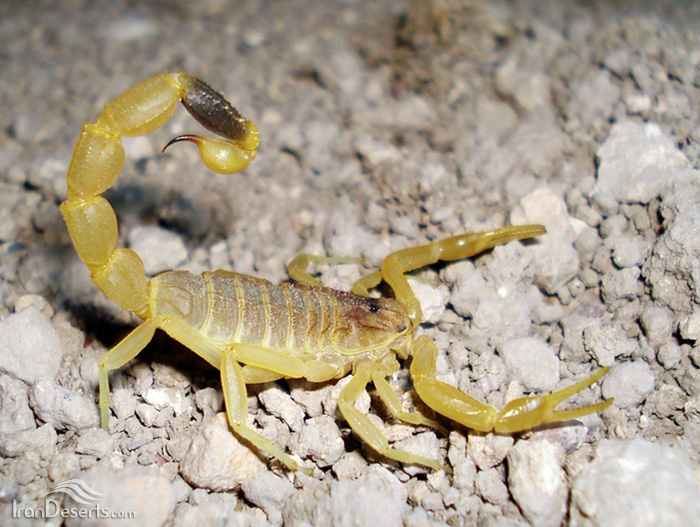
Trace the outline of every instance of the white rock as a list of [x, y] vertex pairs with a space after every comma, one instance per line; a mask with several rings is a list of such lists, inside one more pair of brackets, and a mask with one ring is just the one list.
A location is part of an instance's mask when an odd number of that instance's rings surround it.
[[334, 482], [331, 487], [330, 495], [322, 496], [313, 511], [313, 525], [331, 525], [335, 527], [350, 527], [374, 525], [385, 527], [403, 527], [402, 517], [408, 510], [406, 491], [397, 480], [392, 481], [376, 474], [370, 474], [358, 480]]
[[282, 507], [287, 499], [292, 493], [294, 489], [293, 485], [286, 479], [280, 477], [269, 471], [261, 471], [253, 476], [243, 481], [241, 488], [247, 500], [259, 507], [264, 511], [267, 516], [270, 523], [275, 526], [282, 525]]
[[35, 451], [44, 459], [50, 459], [56, 450], [57, 436], [56, 432], [51, 425], [46, 424], [38, 428], [23, 431], [8, 435], [3, 435], [0, 441], [0, 455], [7, 457], [15, 457], [20, 455], [29, 450]]
[[88, 518], [88, 511], [97, 505], [104, 510], [123, 513], [130, 512], [128, 516], [119, 519], [120, 526], [131, 527], [161, 527], [172, 511], [174, 506], [173, 494], [167, 477], [154, 470], [138, 466], [129, 466], [119, 470], [115, 470], [105, 465], [98, 465], [88, 471], [79, 475], [79, 481], [75, 484], [91, 490], [91, 494], [98, 493], [97, 499], [89, 499], [87, 503], [77, 503], [72, 496], [77, 494], [68, 495], [63, 508], [76, 510], [78, 517], [68, 517], [66, 521], [67, 527], [84, 527], [96, 525], [94, 512]]
[[607, 139], [596, 152], [599, 162], [596, 188], [610, 193], [619, 201], [637, 202], [646, 203], [658, 195], [665, 186], [678, 177], [685, 169], [689, 168], [689, 161], [677, 147], [672, 139], [666, 135], [656, 123], [641, 123], [630, 121], [622, 121], [613, 126]]
[[176, 507], [175, 516], [173, 527], [199, 527], [212, 525], [219, 525], [229, 527], [269, 527], [269, 523], [262, 519], [255, 516], [249, 512], [237, 511], [231, 505], [221, 502], [212, 502], [203, 504], [191, 505], [188, 503], [181, 503]]
[[143, 399], [158, 410], [162, 410], [168, 408], [172, 408], [176, 416], [192, 411], [192, 402], [184, 395], [182, 391], [174, 387], [167, 388], [149, 388], [143, 395]]
[[675, 342], [669, 342], [660, 347], [657, 354], [657, 359], [664, 368], [668, 370], [674, 369], [676, 367], [680, 364], [683, 354], [680, 346]]
[[469, 457], [466, 457], [453, 464], [453, 481], [455, 486], [468, 494], [473, 493], [475, 486], [475, 480], [477, 472], [474, 460]]
[[4, 375], [0, 374], [0, 435], [9, 435], [18, 432], [36, 428], [34, 416], [29, 406], [28, 388], [23, 382], [8, 375]]
[[293, 435], [289, 448], [296, 454], [303, 458], [309, 457], [320, 467], [327, 467], [337, 462], [345, 452], [345, 445], [338, 426], [334, 418], [326, 415], [322, 415], [307, 420], [301, 428], [299, 432]]
[[564, 518], [566, 512], [568, 493], [565, 472], [563, 466], [565, 454], [561, 446], [545, 441], [518, 441], [508, 453], [508, 480], [510, 491], [520, 509], [533, 527], [558, 527]]
[[505, 505], [509, 498], [508, 490], [499, 472], [496, 468], [491, 468], [486, 470], [480, 471], [476, 474], [475, 485], [476, 492], [486, 501], [494, 505]]
[[218, 390], [212, 387], [206, 387], [197, 391], [195, 395], [195, 402], [197, 407], [206, 415], [220, 412], [223, 408], [224, 399], [222, 391], [219, 388]]
[[467, 453], [481, 471], [495, 466], [501, 463], [505, 458], [514, 441], [512, 435], [478, 434], [470, 434], [468, 439], [467, 448]]
[[559, 361], [553, 349], [543, 340], [537, 337], [525, 337], [507, 341], [498, 347], [499, 354], [504, 360], [509, 373], [528, 390], [539, 391], [552, 391], [560, 380]]
[[135, 409], [137, 405], [137, 399], [131, 389], [119, 388], [112, 390], [111, 396], [111, 403], [110, 408], [113, 410], [119, 421], [123, 421], [134, 415]]
[[[433, 460], [439, 461], [439, 442], [435, 433], [431, 431], [427, 431], [413, 435], [406, 439], [395, 442], [392, 446], [397, 449], [401, 450]], [[406, 464], [402, 466], [406, 473], [413, 475], [426, 473], [430, 470], [420, 465], [412, 465]]]
[[616, 265], [623, 268], [638, 266], [643, 263], [645, 253], [646, 245], [643, 239], [639, 236], [623, 236], [615, 241], [613, 245], [612, 258]]
[[42, 376], [52, 379], [58, 374], [63, 354], [63, 350], [58, 335], [47, 317], [36, 306], [32, 305], [25, 309], [7, 317], [0, 321], [0, 372], [5, 372], [30, 384], [34, 382], [38, 377]]
[[639, 267], [630, 267], [619, 270], [615, 270], [607, 273], [602, 277], [601, 284], [601, 292], [605, 301], [610, 304], [621, 299], [635, 298], [643, 293], [643, 283], [640, 278], [641, 274]]
[[285, 392], [276, 384], [270, 384], [258, 394], [258, 398], [268, 412], [286, 423], [292, 431], [299, 431], [302, 427], [304, 416], [304, 412], [300, 406], [293, 400], [289, 394]]
[[630, 356], [638, 349], [638, 345], [636, 341], [627, 337], [623, 329], [617, 323], [602, 325], [593, 325], [585, 328], [583, 333], [584, 347], [591, 355], [595, 357], [598, 363], [604, 366], [611, 366], [618, 356]]
[[351, 480], [358, 479], [366, 473], [369, 463], [360, 450], [352, 450], [354, 451], [344, 453], [342, 457], [333, 465], [332, 469], [338, 480]]
[[375, 125], [398, 130], [402, 130], [423, 129], [431, 123], [435, 118], [435, 109], [425, 98], [417, 95], [407, 95], [401, 99], [383, 103], [381, 106], [366, 114], [369, 122]]
[[114, 448], [114, 440], [107, 431], [96, 427], [82, 430], [80, 432], [75, 450], [78, 454], [92, 455], [100, 459], [106, 456], [112, 452]]
[[570, 509], [571, 527], [655, 527], [660, 525], [679, 526], [696, 526], [700, 517], [700, 492], [694, 480], [691, 465], [679, 450], [640, 439], [634, 439], [630, 441], [602, 440], [598, 446], [595, 458], [574, 481]]
[[533, 253], [530, 247], [525, 247], [518, 243], [512, 243], [496, 247], [486, 261], [486, 267], [476, 268], [471, 261], [457, 262], [447, 267], [444, 276], [445, 282], [457, 282], [449, 299], [455, 310], [462, 316], [472, 318], [472, 327], [495, 343], [529, 334], [532, 321], [532, 310], [536, 302], [533, 296], [529, 292], [536, 266]]
[[134, 228], [128, 235], [129, 247], [139, 254], [143, 261], [147, 275], [152, 275], [182, 266], [188, 260], [188, 251], [181, 236], [171, 231], [155, 226], [140, 226]]
[[602, 383], [602, 392], [604, 399], [615, 398], [615, 406], [622, 408], [634, 407], [642, 403], [646, 398], [654, 389], [655, 381], [654, 375], [647, 363], [641, 360], [636, 360], [613, 366], [609, 373], [604, 379]]
[[230, 429], [224, 412], [218, 414], [211, 420], [205, 421], [196, 434], [185, 456], [180, 465], [181, 473], [184, 479], [194, 486], [208, 489], [217, 492], [223, 492], [237, 490], [245, 480], [267, 467], [249, 446], [241, 444]]
[[700, 311], [696, 311], [680, 320], [679, 329], [681, 335], [684, 339], [691, 340], [700, 340]]
[[547, 229], [547, 234], [539, 238], [537, 243], [528, 248], [533, 252], [536, 272], [535, 277], [538, 284], [549, 293], [553, 294], [578, 272], [579, 264], [578, 254], [573, 245], [580, 231], [585, 228], [583, 222], [576, 222], [569, 216], [566, 203], [549, 189], [541, 188], [522, 198], [520, 202], [521, 209], [514, 210], [511, 218], [512, 224], [543, 224]]
[[663, 218], [663, 232], [656, 242], [647, 266], [645, 266], [645, 280], [651, 288], [652, 295], [655, 301], [682, 313], [690, 313], [695, 302], [695, 291], [700, 290], [700, 246], [697, 242], [697, 234], [700, 229], [700, 209], [697, 205], [700, 200], [700, 185], [696, 184], [676, 184], [663, 194], [660, 211]]
[[93, 401], [89, 400], [84, 396], [73, 392], [59, 385], [55, 381], [41, 377], [31, 386], [30, 397], [30, 403], [37, 416], [46, 423], [50, 424], [57, 430], [78, 430], [95, 426], [99, 424], [98, 410]]
[[657, 346], [666, 343], [670, 340], [671, 334], [673, 327], [670, 315], [663, 307], [651, 304], [645, 307], [640, 314], [640, 322], [646, 336], [652, 346]]
[[447, 300], [449, 296], [449, 288], [443, 284], [437, 284], [433, 285], [423, 280], [412, 278], [408, 278], [409, 285], [420, 303], [423, 316], [423, 322], [434, 324], [439, 322], [446, 308]]
[[139, 419], [145, 426], [149, 427], [154, 425], [158, 417], [159, 411], [154, 407], [149, 404], [145, 403], [140, 403], [135, 407], [135, 412]]
[[589, 429], [584, 424], [577, 421], [570, 421], [564, 426], [558, 426], [542, 427], [527, 434], [527, 441], [533, 441], [544, 440], [553, 444], [559, 445], [566, 453], [570, 453], [581, 447], [585, 440]]

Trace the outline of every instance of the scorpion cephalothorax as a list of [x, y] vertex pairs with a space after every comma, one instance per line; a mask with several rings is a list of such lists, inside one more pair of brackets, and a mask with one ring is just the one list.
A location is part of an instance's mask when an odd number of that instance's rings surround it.
[[[609, 369], [601, 368], [587, 379], [554, 394], [517, 399], [498, 410], [435, 378], [436, 346], [430, 339], [412, 334], [422, 317], [420, 306], [405, 278], [406, 272], [437, 262], [466, 258], [509, 241], [537, 236], [546, 232], [542, 225], [509, 226], [491, 231], [457, 236], [386, 256], [380, 269], [356, 281], [352, 293], [325, 288], [305, 270], [308, 264], [320, 258], [301, 254], [288, 265], [289, 274], [297, 283], [274, 284], [269, 281], [221, 270], [197, 275], [184, 271], [169, 271], [148, 280], [140, 257], [129, 249], [116, 247], [118, 235], [117, 218], [110, 204], [101, 195], [118, 180], [125, 161], [121, 137], [147, 134], [168, 122], [179, 100], [202, 125], [222, 138], [182, 135], [169, 142], [190, 141], [197, 145], [204, 163], [216, 173], [233, 173], [243, 170], [255, 157], [259, 140], [255, 125], [241, 116], [222, 96], [196, 77], [183, 73], [174, 76], [164, 73], [141, 83], [109, 103], [95, 123], [84, 125], [67, 174], [68, 191], [61, 210], [77, 253], [88, 266], [94, 284], [120, 306], [140, 316], [144, 321], [100, 360], [99, 374], [101, 425], [108, 430], [109, 400], [108, 372], [133, 359], [148, 343], [160, 328], [220, 370], [227, 415], [232, 430], [292, 469], [309, 470], [246, 424], [247, 407], [246, 385], [284, 378], [304, 378], [315, 383], [353, 375], [339, 395], [339, 409], [353, 430], [376, 451], [390, 459], [437, 468], [443, 467], [436, 461], [393, 448], [378, 427], [353, 404], [371, 381], [392, 415], [403, 421], [442, 429], [441, 425], [417, 412], [406, 412], [386, 378], [400, 367], [396, 357], [411, 358], [410, 372], [417, 394], [432, 410], [467, 427], [484, 432], [510, 433], [528, 430], [541, 424], [581, 417], [607, 408], [613, 400], [561, 412], [553, 410], [559, 403], [596, 382]], [[392, 288], [395, 298], [370, 298], [368, 291], [384, 281]]]

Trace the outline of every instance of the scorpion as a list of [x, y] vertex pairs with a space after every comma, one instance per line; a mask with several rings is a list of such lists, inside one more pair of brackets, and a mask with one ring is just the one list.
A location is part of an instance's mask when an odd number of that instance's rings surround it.
[[[196, 275], [186, 271], [167, 271], [148, 279], [141, 258], [131, 249], [118, 247], [117, 214], [102, 194], [116, 183], [126, 161], [121, 137], [145, 135], [164, 125], [173, 115], [179, 100], [198, 123], [218, 137], [185, 134], [172, 139], [163, 150], [180, 141], [194, 142], [205, 165], [215, 173], [231, 174], [244, 170], [256, 156], [259, 139], [255, 123], [244, 118], [221, 94], [193, 75], [162, 73], [131, 88], [107, 104], [95, 123], [84, 123], [67, 174], [67, 196], [60, 209], [77, 254], [90, 270], [92, 282], [111, 300], [143, 321], [99, 360], [99, 403], [101, 427], [107, 431], [110, 405], [109, 372], [125, 365], [144, 349], [159, 328], [220, 371], [227, 420], [233, 433], [292, 470], [313, 472], [247, 424], [247, 385], [287, 378], [323, 383], [352, 375], [338, 396], [338, 408], [351, 429], [379, 455], [403, 463], [450, 470], [435, 460], [392, 447], [383, 431], [353, 404], [371, 383], [394, 419], [445, 431], [441, 424], [417, 411], [406, 411], [387, 378], [400, 369], [400, 360], [410, 359], [411, 382], [420, 399], [436, 413], [474, 431], [510, 434], [524, 432], [543, 424], [571, 420], [606, 409], [614, 400], [557, 412], [555, 406], [599, 380], [610, 368], [602, 367], [586, 379], [554, 393], [514, 399], [501, 411], [436, 378], [437, 345], [427, 337], [413, 335], [422, 320], [421, 307], [404, 274], [440, 261], [465, 259], [500, 244], [545, 234], [543, 225], [508, 226], [485, 232], [464, 234], [389, 254], [377, 270], [357, 280], [350, 293], [325, 287], [307, 271], [309, 264], [333, 258], [301, 254], [287, 265], [292, 282], [277, 283], [220, 269]], [[393, 291], [393, 297], [373, 297], [369, 292], [383, 282]]]

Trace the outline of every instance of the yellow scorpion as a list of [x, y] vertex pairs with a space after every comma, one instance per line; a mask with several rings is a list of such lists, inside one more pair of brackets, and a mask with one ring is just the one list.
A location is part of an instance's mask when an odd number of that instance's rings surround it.
[[[125, 163], [121, 136], [136, 136], [152, 132], [170, 119], [179, 100], [199, 123], [222, 138], [182, 135], [169, 142], [190, 141], [198, 146], [203, 162], [213, 171], [227, 175], [245, 169], [255, 157], [259, 142], [257, 129], [218, 93], [193, 75], [163, 73], [141, 83], [107, 104], [96, 122], [84, 124], [67, 173], [67, 198], [60, 208], [76, 251], [88, 267], [94, 284], [115, 303], [144, 320], [99, 361], [99, 403], [102, 429], [108, 430], [110, 396], [108, 374], [134, 358], [149, 342], [159, 328], [220, 370], [227, 418], [233, 432], [293, 470], [309, 471], [247, 424], [247, 384], [267, 382], [282, 378], [301, 378], [320, 383], [353, 375], [339, 395], [338, 408], [353, 431], [382, 456], [404, 463], [422, 465], [434, 469], [445, 468], [436, 461], [391, 447], [384, 433], [353, 404], [371, 382], [393, 416], [408, 423], [443, 429], [440, 424], [416, 412], [407, 412], [386, 379], [400, 368], [397, 358], [411, 359], [410, 371], [414, 388], [423, 402], [436, 412], [473, 430], [484, 432], [516, 433], [547, 423], [578, 418], [607, 408], [613, 400], [561, 412], [554, 409], [559, 403], [598, 381], [609, 369], [601, 368], [588, 378], [553, 394], [514, 399], [500, 411], [435, 378], [437, 347], [429, 338], [412, 334], [422, 319], [421, 307], [408, 284], [404, 273], [441, 261], [464, 259], [500, 244], [546, 233], [542, 225], [509, 226], [486, 232], [458, 235], [444, 240], [396, 252], [383, 259], [380, 269], [356, 281], [352, 293], [324, 287], [305, 269], [320, 258], [301, 254], [288, 265], [289, 274], [297, 283], [274, 284], [268, 281], [223, 270], [195, 275], [186, 271], [169, 271], [147, 279], [141, 258], [129, 248], [117, 248], [118, 229], [115, 211], [101, 195], [116, 182]], [[373, 298], [367, 292], [384, 281], [393, 291], [395, 298]]]

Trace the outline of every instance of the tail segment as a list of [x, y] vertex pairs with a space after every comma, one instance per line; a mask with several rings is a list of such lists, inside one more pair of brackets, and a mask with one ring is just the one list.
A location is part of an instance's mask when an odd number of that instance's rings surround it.
[[79, 138], [66, 178], [68, 186], [66, 201], [60, 207], [71, 238], [79, 256], [87, 265], [96, 286], [117, 304], [143, 318], [148, 317], [149, 303], [148, 287], [143, 262], [135, 252], [125, 248], [116, 248], [118, 229], [116, 216], [111, 206], [101, 195], [116, 182], [124, 165], [124, 151], [120, 136], [135, 136], [147, 134], [165, 124], [173, 115], [178, 101], [187, 101], [186, 107], [191, 114], [206, 127], [224, 137], [224, 139], [186, 136], [197, 143], [206, 165], [218, 173], [233, 173], [244, 169], [255, 158], [258, 141], [257, 131], [253, 123], [244, 119], [223, 97], [197, 78], [183, 73], [176, 76], [163, 73], [139, 84], [106, 105], [104, 111], [94, 124], [86, 123]]

